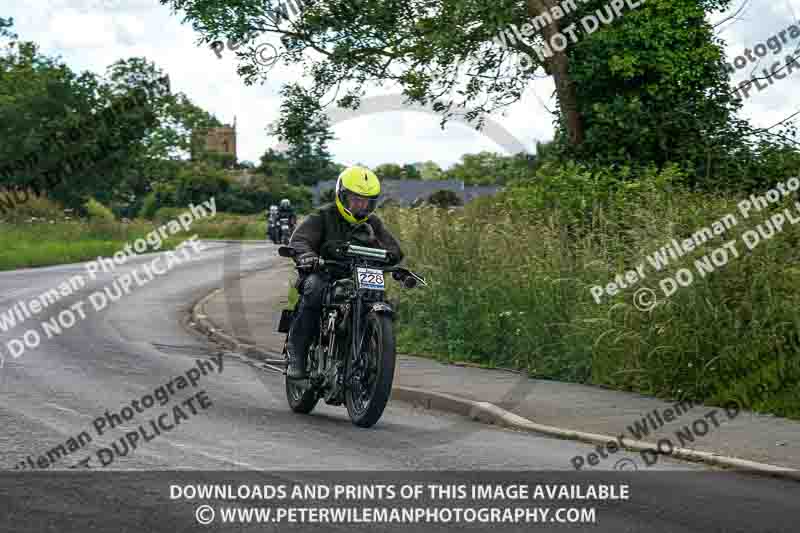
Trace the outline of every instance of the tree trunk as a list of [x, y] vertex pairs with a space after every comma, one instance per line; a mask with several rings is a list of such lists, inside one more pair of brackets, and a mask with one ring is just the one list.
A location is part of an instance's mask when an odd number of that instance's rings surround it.
[[[553, 49], [553, 55], [545, 60], [545, 68], [548, 74], [553, 76], [556, 87], [556, 94], [563, 115], [565, 127], [572, 145], [577, 146], [583, 142], [584, 138], [583, 123], [577, 105], [577, 98], [574, 83], [569, 76], [569, 60], [565, 50], [558, 52]], [[555, 0], [528, 0], [528, 10], [531, 17], [537, 16], [557, 5]], [[550, 43], [552, 37], [561, 31], [557, 21], [553, 20], [551, 24], [546, 25], [542, 30], [542, 35], [546, 43]]]

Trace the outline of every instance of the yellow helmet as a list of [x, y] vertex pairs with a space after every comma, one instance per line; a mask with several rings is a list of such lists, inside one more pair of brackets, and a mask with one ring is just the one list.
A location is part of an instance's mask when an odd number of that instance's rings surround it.
[[360, 224], [366, 221], [376, 208], [380, 197], [381, 188], [379, 179], [372, 171], [363, 167], [353, 166], [344, 170], [339, 176], [336, 184], [335, 195], [335, 201], [341, 216], [351, 224]]

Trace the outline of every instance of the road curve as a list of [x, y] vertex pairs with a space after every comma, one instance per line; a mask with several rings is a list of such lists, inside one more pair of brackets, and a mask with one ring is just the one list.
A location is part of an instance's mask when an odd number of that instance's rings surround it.
[[[284, 400], [282, 375], [256, 369], [237, 354], [225, 353], [185, 327], [186, 316], [193, 303], [229, 278], [277, 265], [275, 247], [269, 244], [240, 245], [209, 241], [204, 249], [97, 312], [88, 304], [88, 296], [154, 259], [154, 254], [138, 257], [111, 272], [103, 273], [40, 314], [0, 335], [2, 345], [63, 310], [84, 300], [85, 318], [14, 359], [6, 350], [0, 374], [0, 446], [5, 473], [0, 474], [0, 496], [14, 512], [0, 520], [1, 531], [42, 531], [50, 518], [60, 517], [61, 531], [73, 531], [68, 524], [83, 524], [91, 505], [63, 508], [51, 503], [79, 485], [95, 496], [142, 486], [136, 482], [84, 484], [77, 478], [65, 483], [65, 475], [79, 475], [77, 470], [62, 471], [82, 462], [90, 471], [127, 480], [118, 470], [143, 471], [162, 470], [269, 471], [283, 479], [308, 479], [308, 471], [442, 472], [489, 471], [523, 472], [550, 471], [549, 478], [578, 481], [568, 459], [587, 452], [589, 445], [489, 427], [450, 415], [417, 409], [392, 401], [377, 427], [364, 431], [351, 425], [344, 409], [320, 405], [312, 416], [293, 415]], [[664, 461], [658, 473], [610, 472], [607, 479], [628, 475], [637, 491], [635, 504], [609, 507], [603, 524], [591, 529], [667, 531], [790, 531], [792, 511], [797, 516], [797, 483], [730, 474], [716, 474], [700, 466]], [[53, 288], [71, 276], [86, 273], [84, 263], [0, 273], [0, 314]], [[135, 516], [122, 509], [108, 517], [117, 532], [136, 525], [143, 509], [162, 509], [170, 503], [133, 490], [131, 498], [141, 494]], [[111, 428], [115, 413], [170, 385], [165, 403], [137, 404], [139, 413]], [[416, 446], [415, 435], [442, 432], [442, 445]], [[53, 471], [49, 483], [30, 486], [33, 474]], [[122, 453], [126, 433], [138, 432], [137, 446]], [[68, 453], [56, 453], [44, 468], [35, 464], [60, 444]], [[187, 515], [178, 513], [181, 527], [164, 530], [177, 531], [195, 527]], [[23, 486], [49, 500], [21, 499]], [[113, 458], [99, 455], [100, 448], [114, 449], [118, 450]], [[728, 512], [738, 504], [745, 517]], [[92, 442], [80, 441], [81, 433], [89, 433]], [[196, 383], [181, 387], [182, 376]], [[446, 432], [455, 432], [459, 438], [448, 439]], [[183, 417], [172, 409], [180, 403]]]

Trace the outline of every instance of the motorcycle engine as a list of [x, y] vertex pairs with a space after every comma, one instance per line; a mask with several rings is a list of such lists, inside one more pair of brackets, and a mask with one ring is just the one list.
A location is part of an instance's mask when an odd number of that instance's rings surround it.
[[355, 291], [355, 285], [353, 280], [348, 279], [337, 280], [333, 285], [333, 289], [331, 295], [333, 305], [334, 304], [343, 304], [351, 298]]

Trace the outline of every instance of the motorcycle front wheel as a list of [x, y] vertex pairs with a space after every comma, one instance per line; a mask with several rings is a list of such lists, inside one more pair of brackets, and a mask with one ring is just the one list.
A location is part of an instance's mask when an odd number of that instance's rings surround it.
[[[296, 413], [305, 414], [309, 414], [315, 407], [318, 402], [319, 398], [315, 390], [310, 388], [306, 388], [296, 385], [294, 380], [290, 379], [287, 374], [285, 377], [285, 385], [287, 401], [292, 411]], [[288, 354], [284, 345], [284, 356], [288, 367]], [[310, 362], [307, 360], [307, 368], [310, 368]]]
[[366, 332], [361, 354], [351, 354], [350, 367], [351, 381], [345, 392], [345, 398], [348, 414], [353, 424], [366, 428], [373, 426], [380, 419], [390, 397], [396, 363], [395, 340], [391, 316], [369, 312], [365, 321]]

